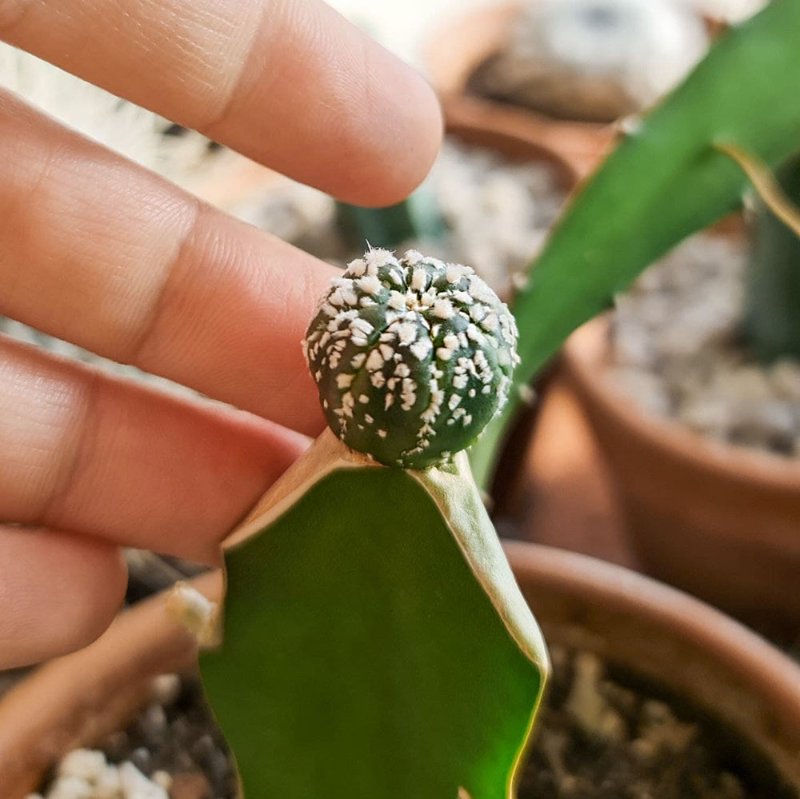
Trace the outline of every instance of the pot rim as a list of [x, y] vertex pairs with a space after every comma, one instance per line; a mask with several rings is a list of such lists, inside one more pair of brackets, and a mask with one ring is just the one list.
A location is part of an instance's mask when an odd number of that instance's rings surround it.
[[[534, 109], [468, 92], [469, 80], [478, 67], [499, 51], [523, 5], [522, 0], [506, 0], [502, 2], [480, 4], [469, 9], [447, 14], [425, 39], [421, 47], [422, 65], [439, 97], [447, 120], [475, 122], [488, 129], [515, 134], [531, 141], [543, 143], [566, 157], [581, 177], [591, 174], [615, 143], [623, 127], [625, 118], [604, 122], [559, 118]], [[702, 20], [711, 41], [728, 27], [721, 19], [710, 14], [699, 13], [698, 17]]]
[[490, 132], [512, 136], [546, 148], [559, 154], [581, 178], [589, 174], [610, 148], [618, 134], [618, 124], [559, 119], [537, 111], [468, 92], [467, 85], [470, 77], [478, 66], [499, 49], [505, 31], [509, 30], [521, 6], [520, 0], [473, 7], [463, 12], [448, 15], [422, 43], [422, 60], [426, 73], [439, 97], [447, 123], [480, 127]]
[[546, 589], [563, 591], [563, 586], [568, 586], [577, 594], [599, 603], [626, 617], [647, 616], [656, 629], [671, 630], [685, 640], [702, 646], [721, 660], [736, 664], [737, 672], [757, 684], [763, 681], [767, 692], [796, 708], [797, 716], [800, 725], [800, 665], [754, 631], [705, 602], [667, 584], [625, 567], [572, 551], [521, 541], [503, 541], [504, 549], [520, 584], [527, 579]]
[[579, 171], [567, 158], [545, 140], [532, 136], [522, 127], [498, 125], [486, 126], [482, 118], [469, 115], [457, 114], [453, 116], [446, 116], [445, 125], [445, 133], [472, 146], [494, 149], [502, 156], [524, 162], [545, 162], [552, 168], [561, 189], [567, 194], [571, 193], [580, 181]]
[[[484, 2], [464, 10], [449, 13], [435, 26], [422, 44], [422, 62], [433, 87], [442, 98], [466, 96], [466, 88], [472, 74], [486, 59], [497, 53], [502, 44], [503, 37], [508, 35], [518, 15], [524, 7], [524, 0], [501, 0], [501, 2]], [[723, 18], [710, 12], [699, 11], [694, 14], [703, 24], [711, 41], [731, 26]], [[524, 108], [524, 112], [550, 120], [564, 122], [590, 129], [602, 129], [613, 123], [596, 122], [583, 120], [560, 119], [532, 109]], [[480, 32], [480, 36], [475, 37], [480, 44], [465, 54], [462, 47], [445, 48], [442, 43], [451, 41], [456, 44], [473, 31]], [[479, 98], [491, 105], [518, 107], [513, 104], [487, 98]], [[451, 69], [455, 60], [460, 69]], [[462, 57], [454, 60], [454, 52]]]
[[677, 420], [648, 413], [638, 403], [623, 392], [604, 372], [608, 359], [608, 339], [611, 322], [611, 314], [605, 313], [587, 322], [568, 338], [562, 350], [562, 360], [568, 379], [578, 392], [591, 402], [596, 404], [639, 439], [646, 439], [692, 469], [720, 473], [733, 483], [747, 483], [788, 492], [797, 492], [800, 488], [800, 461], [762, 451], [711, 439], [699, 433], [693, 432]]

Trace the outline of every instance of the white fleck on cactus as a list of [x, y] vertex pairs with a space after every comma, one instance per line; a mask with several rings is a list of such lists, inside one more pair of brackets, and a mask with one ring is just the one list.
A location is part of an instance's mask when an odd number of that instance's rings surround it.
[[351, 448], [368, 454], [385, 465], [421, 469], [435, 464], [470, 445], [506, 401], [516, 363], [517, 328], [513, 316], [490, 288], [467, 266], [446, 263], [411, 250], [400, 258], [385, 250], [373, 249], [351, 263], [341, 277], [335, 279], [307, 333], [304, 349], [313, 376], [318, 385], [322, 407], [331, 428]]
[[708, 45], [708, 37], [701, 19], [697, 13], [671, 0], [532, 0], [524, 5], [505, 51], [488, 64], [479, 80], [482, 90], [561, 118], [608, 122], [650, 106], [681, 80], [702, 56]]

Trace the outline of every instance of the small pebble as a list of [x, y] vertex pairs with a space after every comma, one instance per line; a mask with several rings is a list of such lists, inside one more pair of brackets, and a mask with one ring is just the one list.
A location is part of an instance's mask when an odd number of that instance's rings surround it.
[[151, 768], [152, 753], [146, 746], [140, 746], [131, 753], [130, 758], [130, 762], [137, 768], [143, 771], [147, 771]]
[[608, 703], [599, 688], [599, 682], [603, 673], [603, 666], [596, 656], [588, 653], [579, 653], [574, 660], [574, 675], [572, 689], [565, 706], [567, 710], [582, 729], [591, 736], [606, 740], [622, 740], [626, 733], [625, 723], [621, 717]]
[[168, 726], [166, 714], [164, 707], [159, 704], [153, 704], [146, 709], [140, 720], [143, 735], [150, 740], [161, 740], [166, 735]]
[[179, 698], [181, 691], [181, 681], [179, 676], [175, 674], [163, 674], [155, 678], [152, 684], [154, 701], [163, 707], [167, 707], [173, 704]]
[[120, 765], [119, 769], [120, 781], [124, 799], [169, 799], [169, 795], [164, 788], [150, 780], [129, 761]]
[[212, 789], [205, 775], [198, 773], [186, 773], [177, 775], [174, 779], [170, 795], [170, 799], [213, 799]]

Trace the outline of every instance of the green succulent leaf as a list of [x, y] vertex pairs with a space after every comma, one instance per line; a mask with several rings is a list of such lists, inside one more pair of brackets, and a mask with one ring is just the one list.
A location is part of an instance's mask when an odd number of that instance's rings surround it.
[[[306, 478], [288, 477], [292, 490], [263, 518], [249, 524], [257, 530], [226, 552], [227, 588], [222, 646], [201, 656], [201, 669], [209, 700], [235, 754], [246, 799], [410, 799], [506, 799], [514, 795], [513, 780], [529, 735], [546, 676], [547, 660], [539, 632], [514, 582], [463, 456], [448, 470], [413, 472], [312, 455]], [[327, 432], [316, 447], [345, 448]]]
[[[718, 149], [718, 145], [733, 145], [775, 166], [800, 147], [800, 0], [773, 0], [764, 11], [722, 37], [683, 84], [628, 134], [573, 202], [532, 268], [531, 279], [512, 304], [520, 331], [519, 350], [522, 362], [515, 375], [516, 386], [525, 386], [573, 330], [609, 305], [615, 292], [623, 290], [639, 272], [688, 235], [715, 222], [738, 206], [748, 181], [740, 168]], [[471, 458], [477, 483], [485, 488], [490, 482], [496, 457], [514, 416], [515, 404], [510, 402], [473, 448]]]

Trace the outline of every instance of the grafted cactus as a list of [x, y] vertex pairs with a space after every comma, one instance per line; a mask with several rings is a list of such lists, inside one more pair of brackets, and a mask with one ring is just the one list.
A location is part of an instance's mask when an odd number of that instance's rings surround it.
[[[547, 675], [547, 659], [539, 632], [505, 562], [462, 452], [423, 471], [385, 467], [326, 432], [235, 533], [226, 552], [227, 587], [220, 646], [202, 657], [201, 666], [208, 696], [235, 752], [245, 798], [278, 797], [282, 799], [510, 799]], [[720, 151], [720, 144], [733, 143], [774, 164], [795, 150], [800, 132], [800, 101], [795, 77], [800, 67], [800, 4], [795, 0], [774, 0], [763, 13], [727, 36], [689, 80], [626, 141], [591, 182], [554, 233], [515, 304], [521, 331], [522, 362], [514, 377], [517, 385], [527, 382], [568, 333], [606, 304], [611, 294], [682, 237], [731, 210], [742, 192], [745, 179]], [[472, 452], [485, 480], [514, 407], [511, 402]]]
[[371, 250], [334, 281], [307, 333], [305, 349], [331, 427], [270, 493], [232, 539], [226, 553], [227, 592], [215, 648], [200, 659], [209, 700], [235, 752], [245, 798], [276, 797], [283, 799], [510, 799], [547, 675], [547, 657], [536, 625], [514, 581], [462, 451], [503, 404], [516, 360], [516, 327], [506, 308], [471, 269], [409, 252], [399, 259], [385, 250]]

